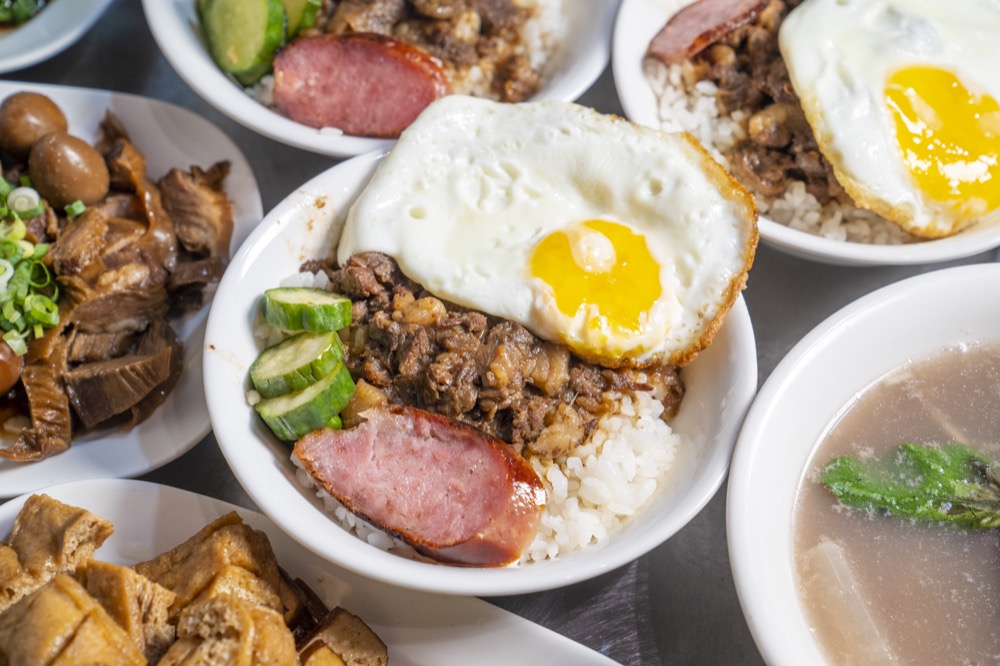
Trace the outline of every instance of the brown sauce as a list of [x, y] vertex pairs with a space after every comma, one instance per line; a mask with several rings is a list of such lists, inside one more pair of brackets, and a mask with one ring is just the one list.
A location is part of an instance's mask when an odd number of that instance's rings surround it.
[[[1000, 664], [1000, 530], [976, 532], [915, 524], [905, 519], [869, 515], [845, 509], [817, 480], [820, 468], [837, 455], [880, 455], [904, 442], [935, 443], [958, 441], [974, 446], [993, 459], [1000, 459], [1000, 343], [944, 351], [929, 359], [914, 362], [887, 375], [848, 404], [817, 447], [800, 487], [794, 514], [794, 559], [799, 593], [811, 627], [831, 663], [873, 663], [863, 653], [873, 629], [888, 648], [876, 663], [925, 664]], [[858, 621], [857, 607], [852, 612], [818, 563], [816, 545], [829, 541], [840, 547], [871, 619]], [[853, 636], [851, 618], [856, 620], [854, 628], [869, 632], [863, 639]]]

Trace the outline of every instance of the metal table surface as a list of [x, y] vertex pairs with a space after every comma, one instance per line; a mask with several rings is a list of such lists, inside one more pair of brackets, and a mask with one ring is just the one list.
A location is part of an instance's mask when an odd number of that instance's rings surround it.
[[[635, 562], [591, 580], [554, 591], [488, 599], [495, 604], [593, 648], [623, 664], [762, 664], [739, 604], [730, 568], [725, 529], [726, 490], [722, 488], [704, 510], [675, 536]], [[335, 159], [284, 146], [236, 124], [203, 101], [176, 74], [154, 43], [138, 0], [114, 0], [97, 24], [78, 43], [46, 62], [3, 76], [8, 80], [65, 84], [142, 94], [189, 108], [214, 122], [241, 147], [255, 173], [266, 212], [306, 180], [337, 163]], [[758, 383], [762, 383], [789, 349], [814, 326], [850, 301], [898, 279], [955, 264], [993, 261], [992, 252], [957, 262], [929, 266], [862, 268], [828, 266], [793, 258], [763, 245], [758, 250], [745, 294], [757, 341]], [[186, 455], [140, 478], [209, 495], [250, 508], [255, 507], [229, 469], [211, 433]], [[605, 112], [623, 115], [609, 67], [579, 102]]]

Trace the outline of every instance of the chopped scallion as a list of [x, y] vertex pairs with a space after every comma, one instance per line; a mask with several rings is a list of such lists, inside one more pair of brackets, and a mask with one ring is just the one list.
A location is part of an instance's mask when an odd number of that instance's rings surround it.
[[79, 199], [63, 207], [67, 215], [71, 217], [75, 217], [81, 215], [86, 209], [86, 205]]

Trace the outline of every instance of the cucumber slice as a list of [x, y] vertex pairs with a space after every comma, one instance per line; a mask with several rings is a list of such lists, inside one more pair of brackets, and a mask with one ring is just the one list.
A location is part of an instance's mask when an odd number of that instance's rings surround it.
[[286, 35], [286, 18], [284, 10], [279, 0], [212, 0], [203, 4], [203, 26], [210, 53], [219, 67], [243, 85], [250, 85], [258, 81], [271, 69], [274, 54], [277, 48], [284, 43]]
[[288, 38], [292, 37], [302, 30], [313, 27], [318, 11], [322, 5], [322, 0], [280, 0], [285, 10], [287, 18], [287, 26]]
[[272, 398], [283, 394], [301, 390], [330, 374], [343, 358], [343, 347], [336, 332], [326, 332], [314, 333], [303, 332], [288, 338], [283, 341], [264, 350], [252, 364], [249, 373], [255, 389], [263, 398]]
[[276, 328], [287, 331], [332, 331], [347, 327], [351, 322], [351, 300], [347, 297], [320, 289], [303, 287], [279, 287], [265, 291], [262, 309], [265, 321]]
[[347, 403], [354, 391], [355, 385], [346, 367], [341, 362], [336, 369], [325, 377], [300, 391], [262, 400], [256, 404], [255, 409], [276, 436], [285, 441], [296, 441], [306, 434], [319, 428], [337, 423], [339, 413]]
[[196, 11], [199, 21], [203, 21], [208, 8], [212, 1], [213, 0], [195, 0]]

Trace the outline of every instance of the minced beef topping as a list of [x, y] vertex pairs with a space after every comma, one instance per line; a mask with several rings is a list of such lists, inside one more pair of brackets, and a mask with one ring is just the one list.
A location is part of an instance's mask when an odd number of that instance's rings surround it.
[[353, 256], [340, 268], [331, 261], [309, 261], [302, 270], [326, 272], [333, 290], [353, 299], [353, 323], [341, 336], [345, 343], [345, 361], [359, 388], [343, 415], [347, 426], [367, 407], [387, 402], [418, 407], [460, 420], [512, 444], [519, 451], [546, 457], [565, 455], [587, 438], [602, 416], [617, 412], [622, 396], [656, 387], [662, 389], [666, 419], [676, 412], [684, 391], [676, 366], [663, 365], [641, 369], [610, 369], [579, 360], [563, 345], [543, 341], [521, 325], [441, 301], [404, 276], [391, 258], [380, 253], [364, 253]]
[[850, 204], [850, 200], [836, 179], [831, 166], [822, 155], [793, 88], [778, 45], [778, 31], [785, 16], [802, 0], [770, 0], [765, 8], [751, 21], [731, 31], [692, 59], [693, 71], [686, 77], [689, 81], [706, 80], [714, 82], [719, 88], [718, 100], [721, 112], [731, 115], [736, 111], [744, 111], [748, 117], [747, 137], [724, 153], [737, 179], [756, 194], [770, 198], [782, 196], [791, 180], [802, 181], [808, 191], [823, 205], [833, 199]]

